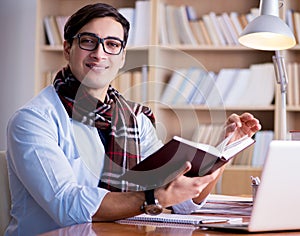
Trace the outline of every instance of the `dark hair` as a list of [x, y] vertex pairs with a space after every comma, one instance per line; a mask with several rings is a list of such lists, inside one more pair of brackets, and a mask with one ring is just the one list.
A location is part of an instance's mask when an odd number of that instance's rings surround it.
[[83, 7], [76, 12], [72, 15], [69, 18], [65, 25], [64, 30], [64, 39], [68, 41], [71, 45], [72, 44], [73, 38], [81, 28], [95, 18], [111, 17], [113, 18], [122, 25], [124, 33], [124, 46], [125, 46], [127, 42], [130, 25], [129, 23], [123, 15], [118, 12], [118, 10], [110, 5], [102, 3], [97, 3], [95, 4], [90, 4]]

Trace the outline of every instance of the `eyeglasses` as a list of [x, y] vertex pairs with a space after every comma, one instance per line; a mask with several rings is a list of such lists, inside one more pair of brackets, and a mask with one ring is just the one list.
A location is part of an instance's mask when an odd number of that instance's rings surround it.
[[123, 41], [116, 37], [111, 37], [101, 38], [96, 35], [97, 34], [86, 32], [82, 33], [79, 33], [72, 38], [78, 38], [78, 43], [80, 48], [84, 50], [91, 51], [93, 51], [97, 49], [100, 43], [102, 44], [103, 49], [105, 53], [113, 55], [119, 55], [122, 50], [124, 47], [124, 41]]

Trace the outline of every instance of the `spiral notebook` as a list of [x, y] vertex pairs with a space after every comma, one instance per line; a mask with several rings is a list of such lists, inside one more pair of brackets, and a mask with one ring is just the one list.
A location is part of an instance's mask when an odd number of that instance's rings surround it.
[[132, 222], [133, 221], [154, 222], [168, 223], [183, 224], [197, 225], [207, 223], [220, 223], [225, 222], [236, 223], [240, 223], [242, 222], [242, 218], [238, 217], [229, 217], [207, 216], [193, 214], [189, 215], [178, 214], [162, 213], [160, 214], [155, 216], [144, 214], [142, 214], [119, 221], [124, 224], [124, 221]]

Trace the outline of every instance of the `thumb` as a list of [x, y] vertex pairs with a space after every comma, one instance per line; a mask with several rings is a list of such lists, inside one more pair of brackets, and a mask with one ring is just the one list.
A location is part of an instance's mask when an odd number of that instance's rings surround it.
[[180, 168], [173, 173], [169, 175], [165, 181], [164, 182], [166, 183], [166, 187], [168, 187], [168, 186], [171, 182], [187, 173], [191, 168], [192, 167], [191, 162], [187, 161], [180, 167]]
[[191, 162], [187, 161], [186, 161], [182, 167], [181, 170], [182, 170], [180, 175], [183, 175], [187, 173], [191, 168], [192, 167]]

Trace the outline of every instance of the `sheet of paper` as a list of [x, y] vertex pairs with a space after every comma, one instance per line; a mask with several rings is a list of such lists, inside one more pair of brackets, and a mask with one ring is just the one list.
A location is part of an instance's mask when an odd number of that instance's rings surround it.
[[206, 203], [202, 208], [197, 211], [197, 213], [209, 214], [228, 215], [233, 215], [250, 216], [251, 214], [253, 204], [252, 197], [243, 197], [235, 196], [221, 195], [217, 195], [211, 194], [208, 198]]

